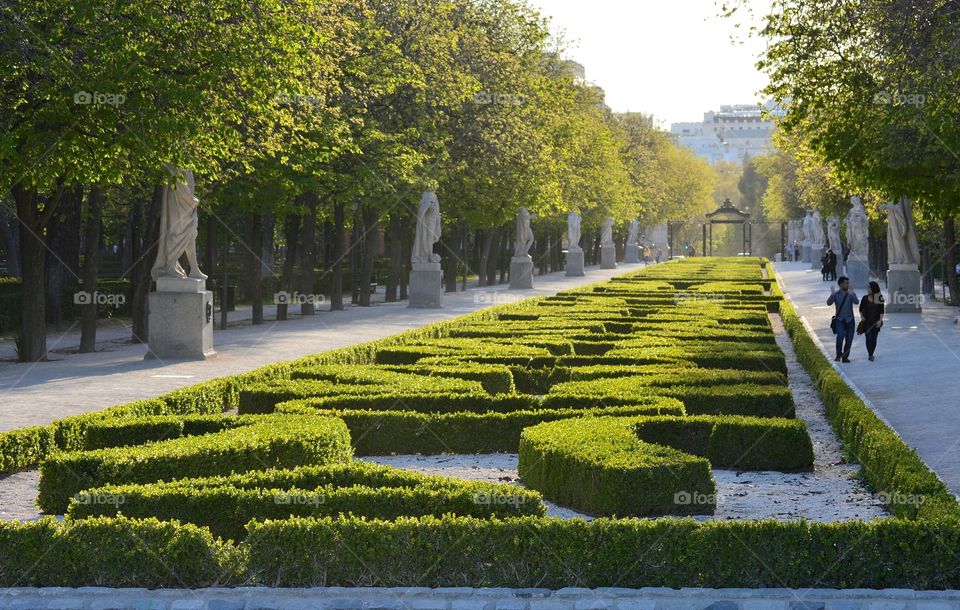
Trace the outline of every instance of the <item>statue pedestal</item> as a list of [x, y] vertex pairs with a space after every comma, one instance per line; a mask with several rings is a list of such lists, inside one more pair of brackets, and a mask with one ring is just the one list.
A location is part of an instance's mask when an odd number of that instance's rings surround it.
[[639, 252], [639, 245], [635, 243], [629, 243], [626, 245], [625, 252], [624, 263], [628, 264], [637, 263], [641, 262]]
[[615, 245], [612, 244], [608, 245], [601, 245], [601, 263], [600, 267], [603, 269], [613, 269], [617, 268], [616, 257], [616, 249]]
[[820, 259], [821, 257], [821, 253], [822, 245], [812, 244], [810, 250], [810, 256], [811, 270], [819, 271], [823, 268], [823, 264]]
[[869, 263], [864, 259], [858, 258], [851, 255], [847, 258], [846, 269], [846, 274], [850, 281], [850, 285], [856, 289], [863, 289], [868, 286], [870, 279]]
[[533, 289], [533, 277], [534, 265], [531, 257], [529, 256], [514, 257], [511, 259], [510, 274], [510, 289]]
[[444, 292], [442, 282], [442, 273], [440, 263], [413, 263], [412, 269], [409, 276], [409, 297], [408, 308], [442, 308]]
[[568, 250], [566, 256], [565, 275], [569, 277], [577, 277], [585, 275], [584, 268], [584, 254], [583, 250], [578, 248], [577, 250]]
[[205, 290], [205, 280], [190, 278], [157, 278], [157, 291], [148, 295], [148, 352], [144, 359], [175, 360], [203, 360], [216, 356], [213, 347], [213, 292]]
[[887, 276], [888, 296], [885, 305], [885, 313], [922, 313], [922, 303], [924, 298], [921, 293], [921, 275], [916, 265], [890, 264]]
[[801, 248], [801, 262], [805, 262], [807, 263], [811, 262], [811, 247], [808, 243], [804, 243]]

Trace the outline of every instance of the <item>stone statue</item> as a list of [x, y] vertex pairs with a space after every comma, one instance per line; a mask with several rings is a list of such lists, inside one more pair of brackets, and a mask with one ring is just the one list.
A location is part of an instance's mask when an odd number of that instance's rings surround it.
[[[192, 170], [177, 169], [166, 163], [166, 168], [175, 182], [173, 186], [169, 185], [164, 186], [157, 256], [151, 274], [154, 279], [165, 278], [190, 278], [204, 280], [208, 277], [199, 270], [196, 253], [196, 240], [198, 233], [198, 207], [199, 201], [195, 196], [195, 181]], [[178, 259], [185, 254], [190, 269], [189, 276], [180, 264]]]
[[423, 193], [418, 209], [415, 239], [413, 246], [411, 259], [412, 263], [440, 263], [441, 257], [433, 252], [434, 244], [439, 241], [441, 234], [441, 217], [438, 199], [434, 192], [428, 191]]
[[811, 241], [814, 247], [818, 248], [824, 246], [826, 241], [826, 238], [824, 233], [823, 222], [819, 211], [814, 211], [812, 217], [813, 223]]
[[850, 250], [850, 256], [865, 260], [868, 258], [869, 245], [869, 227], [867, 215], [862, 201], [858, 196], [852, 196], [851, 201], [852, 207], [846, 218], [846, 225], [847, 243]]
[[890, 265], [919, 265], [919, 251], [912, 211], [912, 206], [908, 198], [902, 197], [898, 203], [893, 202], [880, 207], [888, 213], [887, 241], [888, 245], [888, 261]]
[[614, 246], [613, 235], [613, 230], [614, 220], [611, 218], [606, 218], [601, 225], [601, 246]]
[[573, 211], [568, 214], [568, 251], [578, 252], [582, 250], [579, 244], [581, 236], [581, 217]]
[[639, 232], [640, 225], [638, 220], [634, 219], [631, 223], [628, 233], [627, 244], [639, 244], [640, 237]]
[[529, 251], [534, 241], [534, 235], [530, 225], [531, 219], [533, 218], [525, 207], [520, 207], [516, 218], [515, 239], [515, 246], [514, 257], [521, 258], [529, 256]]
[[807, 215], [804, 217], [802, 227], [802, 234], [801, 241], [806, 242], [806, 246], [812, 243], [814, 236], [814, 220], [812, 215], [812, 211], [808, 210]]
[[839, 217], [835, 215], [830, 215], [827, 220], [827, 234], [829, 247], [838, 257], [842, 257], [842, 244], [840, 234], [840, 221]]

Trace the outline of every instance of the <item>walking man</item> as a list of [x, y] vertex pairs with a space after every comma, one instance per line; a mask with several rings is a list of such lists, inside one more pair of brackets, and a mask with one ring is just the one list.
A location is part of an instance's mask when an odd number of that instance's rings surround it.
[[836, 335], [836, 361], [850, 362], [849, 356], [856, 328], [853, 306], [859, 304], [859, 299], [855, 292], [849, 289], [849, 279], [845, 276], [841, 276], [838, 281], [839, 290], [831, 285], [831, 294], [827, 301], [827, 305], [835, 305], [836, 313], [831, 325]]

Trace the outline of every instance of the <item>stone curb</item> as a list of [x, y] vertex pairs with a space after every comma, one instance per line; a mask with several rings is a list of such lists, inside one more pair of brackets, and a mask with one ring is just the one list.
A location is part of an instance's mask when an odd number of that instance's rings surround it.
[[901, 589], [876, 590], [786, 589], [724, 589], [612, 588], [516, 589], [494, 588], [351, 588], [339, 587], [296, 589], [251, 588], [183, 590], [114, 589], [98, 587], [78, 588], [18, 588], [0, 589], [0, 610], [270, 610], [318, 609], [329, 610], [694, 610], [935, 610], [960, 609], [960, 591], [917, 591]]

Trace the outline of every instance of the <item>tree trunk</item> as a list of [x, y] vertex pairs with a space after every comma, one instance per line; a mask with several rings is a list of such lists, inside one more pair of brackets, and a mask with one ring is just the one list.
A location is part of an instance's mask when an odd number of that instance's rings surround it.
[[447, 226], [441, 233], [441, 250], [448, 254], [445, 258], [443, 266], [443, 275], [445, 287], [445, 292], [457, 293], [457, 274], [459, 263], [459, 257], [451, 254], [459, 252], [456, 233], [457, 229]]
[[19, 341], [19, 357], [21, 361], [38, 362], [46, 359], [46, 318], [44, 286], [44, 272], [45, 250], [42, 236], [44, 228], [37, 206], [38, 195], [34, 192], [25, 190], [19, 185], [15, 185], [12, 190], [18, 217], [22, 225], [20, 245], [20, 258], [22, 266], [22, 298], [21, 327]]
[[228, 326], [228, 322], [229, 308], [228, 304], [229, 292], [229, 258], [231, 242], [230, 237], [230, 233], [226, 231], [225, 239], [225, 243], [222, 257], [223, 261], [222, 270], [221, 293], [220, 330], [226, 330]]
[[245, 273], [247, 282], [247, 292], [252, 308], [252, 325], [259, 325], [263, 323], [263, 301], [261, 273], [263, 263], [260, 257], [263, 234], [262, 213], [253, 211], [248, 218], [247, 236]]
[[20, 236], [19, 223], [6, 205], [0, 205], [0, 249], [6, 254], [7, 272], [10, 277], [21, 277], [20, 251]]
[[275, 276], [274, 246], [275, 220], [273, 214], [268, 212], [263, 215], [261, 234], [262, 238], [261, 245], [261, 269], [260, 273], [262, 278], [270, 278]]
[[[300, 291], [302, 295], [314, 295], [316, 291], [316, 273], [318, 254], [317, 229], [317, 216], [319, 204], [319, 199], [315, 192], [307, 192], [302, 197], [306, 205], [306, 212], [303, 217], [300, 232], [300, 239], [302, 246], [302, 261]], [[313, 298], [304, 298], [300, 304], [300, 316], [314, 315], [316, 311], [315, 303]]]
[[81, 328], [80, 353], [95, 352], [98, 315], [97, 282], [100, 248], [102, 211], [105, 198], [102, 190], [96, 186], [92, 186], [88, 196], [88, 206], [84, 229], [84, 258], [82, 272], [83, 292], [87, 298], [81, 309]]
[[211, 289], [215, 283], [214, 277], [216, 269], [217, 231], [216, 232], [217, 221], [213, 214], [206, 214], [206, 237], [204, 247], [204, 268], [209, 277], [207, 283], [208, 288]]
[[944, 219], [945, 254], [944, 258], [946, 267], [946, 277], [950, 292], [950, 303], [954, 305], [960, 304], [960, 283], [958, 279], [956, 271], [957, 259], [957, 237], [956, 233], [955, 220], [953, 216], [947, 214]]
[[45, 259], [47, 318], [55, 328], [61, 328], [64, 320], [63, 305], [65, 295], [76, 303], [71, 293], [76, 293], [79, 268], [81, 210], [83, 203], [83, 187], [78, 187], [65, 193], [57, 211], [50, 219], [46, 227], [45, 239], [47, 253]]
[[396, 302], [398, 298], [398, 289], [400, 281], [400, 276], [402, 268], [402, 235], [400, 214], [396, 213], [392, 213], [389, 218], [388, 233], [387, 232], [388, 241], [389, 261], [387, 279], [385, 290], [385, 302]]
[[[296, 257], [298, 245], [301, 217], [295, 214], [289, 214], [284, 221], [284, 237], [286, 245], [286, 254], [284, 258], [279, 285], [280, 291], [289, 294], [292, 288]], [[277, 321], [288, 320], [288, 303], [277, 302]]]
[[503, 231], [501, 239], [499, 256], [498, 259], [500, 272], [499, 277], [499, 283], [506, 283], [507, 281], [509, 269], [509, 246], [511, 239], [511, 235], [510, 231]]
[[465, 291], [467, 286], [469, 267], [468, 261], [470, 260], [469, 231], [466, 222], [463, 222], [460, 229], [461, 249], [460, 253], [462, 264], [461, 290]]
[[494, 255], [494, 247], [497, 236], [497, 227], [484, 230], [480, 248], [479, 259], [477, 268], [478, 278], [478, 284], [482, 287], [490, 284], [489, 279], [490, 260]]
[[349, 247], [348, 269], [349, 287], [349, 291], [351, 295], [351, 304], [359, 304], [359, 290], [360, 258], [362, 247], [362, 227], [361, 206], [358, 204], [355, 208], [352, 221], [351, 236]]
[[412, 254], [412, 240], [410, 239], [413, 229], [413, 224], [416, 220], [415, 217], [411, 217], [401, 226], [401, 257], [400, 278], [399, 299], [404, 300], [408, 298], [408, 293], [409, 273], [410, 269], [409, 265]]
[[132, 343], [147, 343], [149, 334], [147, 305], [149, 293], [152, 281], [151, 272], [157, 256], [157, 243], [159, 236], [159, 225], [162, 208], [163, 186], [159, 185], [154, 187], [148, 212], [145, 222], [146, 229], [143, 233], [143, 243], [146, 249], [137, 256], [132, 275], [135, 279], [131, 308], [132, 314]]
[[360, 268], [359, 283], [360, 299], [359, 304], [367, 308], [371, 302], [370, 286], [373, 280], [373, 273], [376, 260], [379, 254], [378, 244], [379, 216], [378, 210], [372, 206], [368, 205], [363, 207], [362, 213], [363, 223], [362, 254], [362, 263]]
[[334, 205], [333, 258], [330, 274], [331, 284], [330, 311], [339, 311], [344, 309], [343, 304], [342, 265], [344, 255], [345, 219], [344, 204], [338, 200]]

